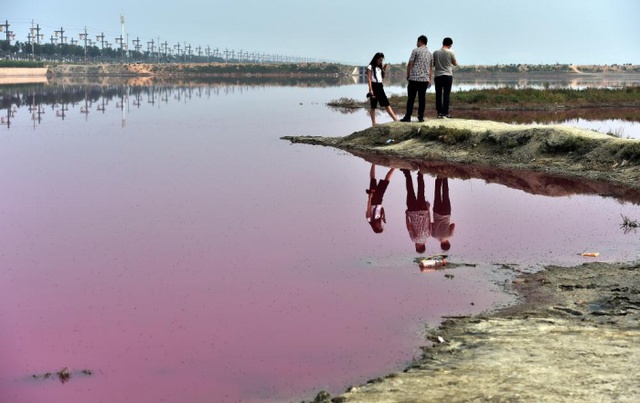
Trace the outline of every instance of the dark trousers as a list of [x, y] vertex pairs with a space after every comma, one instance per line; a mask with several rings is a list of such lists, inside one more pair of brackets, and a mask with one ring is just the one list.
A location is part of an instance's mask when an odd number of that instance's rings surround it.
[[409, 119], [412, 115], [415, 99], [417, 93], [418, 99], [418, 119], [424, 119], [425, 103], [425, 99], [427, 88], [428, 82], [413, 81], [409, 81], [407, 90], [408, 94], [405, 117]]
[[438, 76], [434, 78], [435, 84], [436, 108], [438, 115], [448, 115], [449, 111], [450, 95], [452, 86], [453, 78], [452, 76], [445, 75], [441, 76]]
[[423, 175], [419, 173], [417, 174], [418, 192], [417, 194], [414, 194], [413, 182], [411, 177], [409, 173], [405, 174], [406, 182], [407, 200], [406, 198], [407, 210], [412, 211], [416, 211], [427, 210], [428, 208], [425, 196], [425, 189]]
[[433, 212], [442, 215], [451, 215], [451, 206], [449, 197], [448, 178], [437, 178], [435, 182], [435, 188], [434, 201]]

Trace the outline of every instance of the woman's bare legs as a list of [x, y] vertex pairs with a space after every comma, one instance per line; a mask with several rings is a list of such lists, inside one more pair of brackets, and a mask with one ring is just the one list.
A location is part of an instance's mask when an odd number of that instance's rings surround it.
[[386, 106], [385, 108], [388, 113], [393, 120], [394, 121], [398, 121], [398, 119], [393, 110], [391, 107], [392, 106]]
[[375, 126], [377, 124], [376, 121], [376, 109], [372, 109], [374, 108], [370, 109], [370, 113], [372, 124], [372, 126]]

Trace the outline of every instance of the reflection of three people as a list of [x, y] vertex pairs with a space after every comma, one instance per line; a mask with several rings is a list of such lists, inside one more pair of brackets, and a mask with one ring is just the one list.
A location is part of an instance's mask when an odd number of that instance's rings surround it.
[[[417, 171], [417, 192], [415, 192], [410, 170], [402, 169], [406, 182], [406, 204], [407, 208], [405, 213], [406, 225], [411, 240], [415, 245], [416, 252], [425, 253], [427, 238], [432, 237], [439, 241], [441, 249], [445, 251], [450, 249], [450, 238], [454, 235], [455, 224], [451, 223], [451, 206], [449, 197], [448, 178], [436, 177], [433, 206], [433, 221], [431, 221], [430, 204], [425, 197], [425, 188], [423, 174]], [[368, 196], [366, 217], [374, 232], [381, 233], [384, 229], [383, 225], [387, 221], [382, 203], [384, 194], [395, 169], [391, 168], [387, 173], [384, 179], [377, 181], [375, 177], [375, 166], [373, 163], [370, 172], [370, 184], [367, 192]]]

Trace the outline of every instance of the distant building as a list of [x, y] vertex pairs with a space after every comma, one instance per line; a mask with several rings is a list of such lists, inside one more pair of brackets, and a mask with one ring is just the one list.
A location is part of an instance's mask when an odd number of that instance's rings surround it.
[[355, 67], [352, 73], [352, 76], [365, 76], [367, 72], [367, 66], [363, 66], [365, 67]]

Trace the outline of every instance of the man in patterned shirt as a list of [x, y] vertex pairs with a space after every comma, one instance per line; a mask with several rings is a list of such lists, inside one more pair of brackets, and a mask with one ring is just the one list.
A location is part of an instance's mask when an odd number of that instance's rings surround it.
[[434, 67], [433, 57], [427, 47], [427, 36], [421, 35], [417, 41], [417, 46], [412, 52], [407, 67], [407, 75], [408, 85], [407, 89], [408, 95], [405, 115], [401, 121], [410, 123], [416, 94], [418, 95], [418, 119], [421, 123], [424, 119], [425, 103], [426, 92], [429, 87], [433, 77], [433, 65]]
[[431, 235], [430, 205], [425, 198], [425, 191], [423, 175], [419, 172], [417, 173], [418, 193], [414, 194], [413, 182], [408, 169], [401, 169], [406, 179], [407, 200], [406, 198], [407, 209], [405, 213], [406, 217], [406, 224], [409, 235], [415, 246], [416, 252], [420, 253], [424, 253], [426, 249], [426, 241]]

